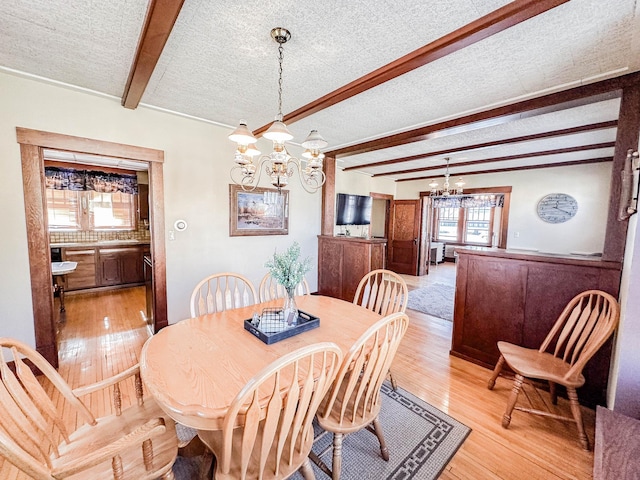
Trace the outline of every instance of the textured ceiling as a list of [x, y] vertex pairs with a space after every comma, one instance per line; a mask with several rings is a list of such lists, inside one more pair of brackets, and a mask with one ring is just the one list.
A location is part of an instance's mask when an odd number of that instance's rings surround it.
[[[268, 35], [273, 26], [287, 27], [293, 38], [285, 45], [283, 113], [290, 112], [509, 3], [504, 0], [343, 1], [277, 0], [270, 1], [186, 0], [142, 98], [144, 104], [202, 118], [231, 127], [244, 118], [254, 130], [272, 120], [277, 111], [277, 46]], [[574, 0], [289, 125], [298, 142], [314, 127], [329, 141], [330, 150], [580, 85], [640, 70], [640, 6], [636, 0]], [[0, 1], [0, 67], [22, 72], [120, 97], [125, 87], [148, 4], [141, 0], [82, 1], [44, 0]], [[615, 99], [400, 146], [341, 158], [339, 167], [361, 166], [360, 171], [377, 174], [444, 164], [444, 155], [378, 167], [366, 167], [370, 163], [502, 139], [617, 119], [619, 100]], [[450, 154], [453, 174], [455, 163], [614, 141], [615, 128]], [[611, 156], [612, 148], [459, 167], [463, 173], [499, 168], [590, 159]], [[423, 173], [389, 175], [396, 180], [428, 175]], [[428, 172], [438, 176], [444, 170]]]

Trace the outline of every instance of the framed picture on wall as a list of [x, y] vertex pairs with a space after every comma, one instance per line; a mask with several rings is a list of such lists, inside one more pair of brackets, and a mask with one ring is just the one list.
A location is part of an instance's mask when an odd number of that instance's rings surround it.
[[280, 192], [275, 189], [270, 189], [257, 187], [251, 191], [244, 191], [240, 185], [231, 184], [229, 192], [230, 214], [230, 236], [288, 235], [288, 230], [289, 198], [287, 189]]

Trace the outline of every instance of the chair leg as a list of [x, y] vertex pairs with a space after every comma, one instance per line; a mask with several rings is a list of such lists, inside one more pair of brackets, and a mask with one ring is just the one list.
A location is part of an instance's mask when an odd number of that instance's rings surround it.
[[557, 392], [556, 383], [549, 381], [550, 393], [550, 395], [551, 401], [553, 405], [557, 405]]
[[379, 441], [380, 445], [381, 456], [385, 461], [389, 461], [389, 453], [388, 448], [386, 444], [380, 423], [377, 417], [373, 422], [374, 432]]
[[507, 407], [503, 416], [502, 423], [502, 428], [506, 428], [509, 426], [511, 419], [511, 415], [515, 406], [520, 389], [521, 390], [524, 379], [522, 375], [516, 373], [514, 383], [511, 394], [507, 403]]
[[584, 450], [590, 450], [590, 446], [588, 438], [585, 431], [581, 412], [577, 394], [576, 389], [567, 387], [567, 394], [569, 398], [570, 405], [573, 416], [577, 426], [579, 439], [581, 445]]
[[333, 446], [332, 474], [332, 480], [339, 480], [341, 471], [341, 464], [342, 460], [341, 453], [342, 448], [343, 434], [339, 433], [334, 433]]
[[397, 382], [394, 377], [390, 369], [388, 374], [393, 390], [396, 391], [398, 387]]
[[488, 382], [488, 389], [491, 390], [494, 388], [496, 380], [500, 373], [502, 369], [505, 362], [505, 358], [501, 355], [495, 367], [491, 377]]
[[305, 480], [315, 480], [315, 475], [312, 468], [308, 456], [304, 461], [299, 470], [299, 471]]

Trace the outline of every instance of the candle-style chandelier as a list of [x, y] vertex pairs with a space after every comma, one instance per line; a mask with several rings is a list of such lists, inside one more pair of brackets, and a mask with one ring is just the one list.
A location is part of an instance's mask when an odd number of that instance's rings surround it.
[[315, 193], [325, 182], [325, 175], [322, 168], [324, 155], [319, 150], [329, 145], [316, 130], [312, 130], [301, 146], [306, 149], [302, 156], [307, 160], [304, 168], [300, 159], [290, 156], [284, 144], [294, 138], [283, 122], [282, 107], [282, 80], [283, 46], [292, 36], [286, 28], [278, 27], [271, 30], [271, 37], [278, 43], [279, 63], [278, 113], [268, 130], [264, 133], [264, 137], [273, 142], [273, 152], [260, 156], [258, 161], [254, 164], [253, 157], [262, 154], [255, 146], [256, 139], [247, 126], [246, 121], [242, 120], [236, 130], [227, 137], [238, 144], [234, 159], [236, 164], [231, 171], [231, 177], [234, 183], [242, 186], [243, 190], [253, 191], [258, 184], [263, 171], [270, 176], [272, 185], [276, 187], [279, 191], [288, 185], [288, 180], [294, 173], [294, 169], [298, 170], [303, 188], [310, 193]]
[[450, 159], [445, 157], [446, 163], [446, 169], [443, 187], [440, 191], [438, 182], [434, 179], [429, 183], [430, 191], [430, 196], [448, 196], [453, 194], [460, 195], [463, 193], [463, 187], [465, 183], [461, 177], [455, 184], [456, 190], [450, 189], [449, 176], [450, 178], [449, 169], [449, 163]]

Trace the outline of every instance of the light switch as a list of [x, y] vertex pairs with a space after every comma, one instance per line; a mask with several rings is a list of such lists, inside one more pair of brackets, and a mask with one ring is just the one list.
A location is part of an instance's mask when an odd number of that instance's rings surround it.
[[173, 230], [169, 230], [168, 235], [170, 241], [174, 241], [175, 239], [175, 231]]

